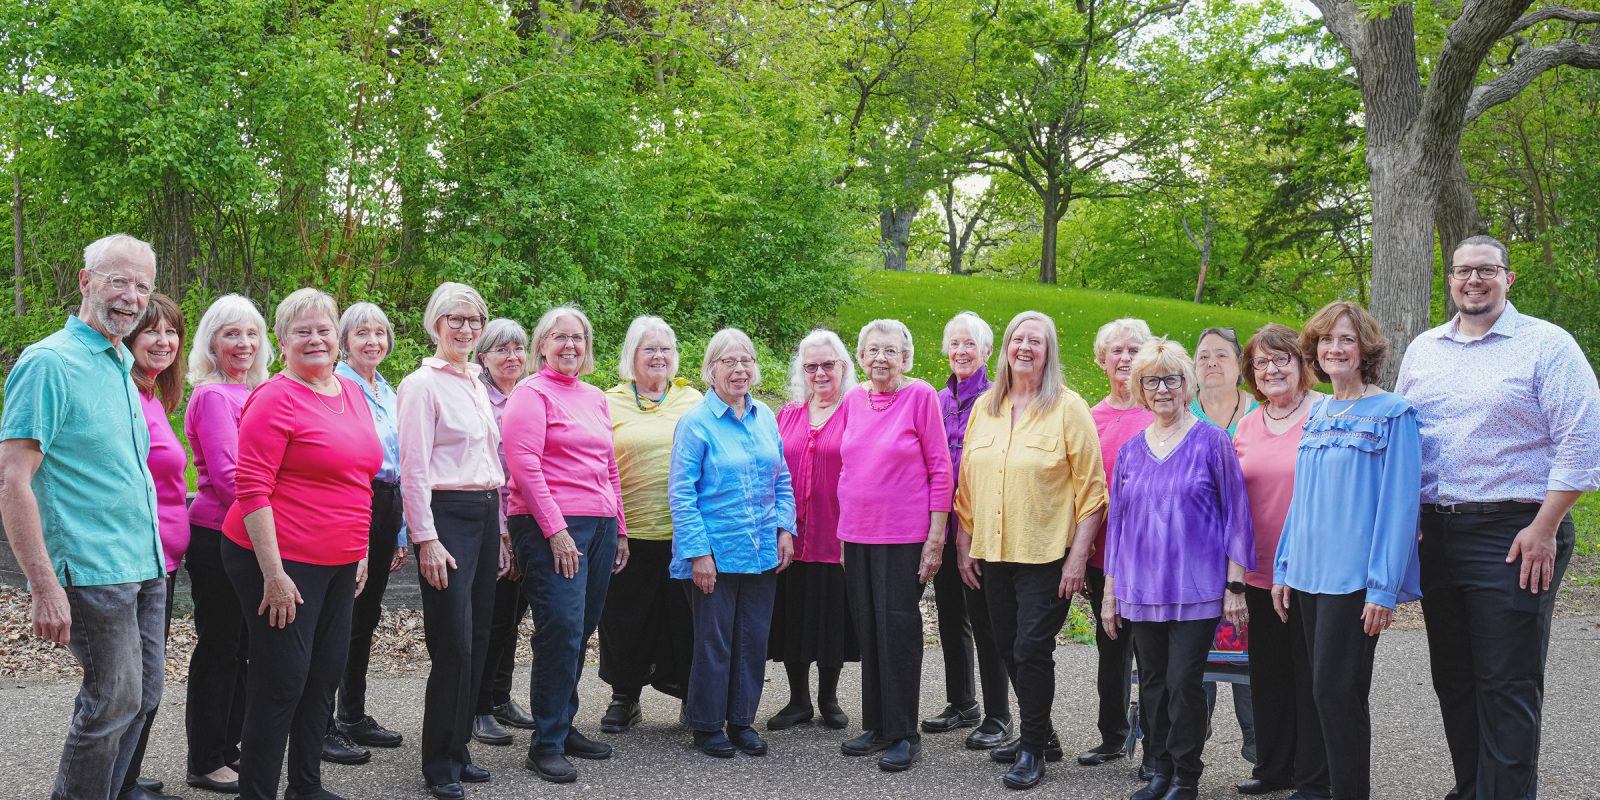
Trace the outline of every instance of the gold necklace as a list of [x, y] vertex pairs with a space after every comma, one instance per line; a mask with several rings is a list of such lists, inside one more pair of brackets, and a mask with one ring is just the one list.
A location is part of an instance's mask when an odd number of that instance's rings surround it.
[[1345, 408], [1336, 413], [1329, 411], [1325, 411], [1325, 417], [1330, 418], [1338, 418], [1347, 414], [1357, 404], [1365, 397], [1367, 386], [1364, 385], [1360, 394], [1352, 400], [1348, 401], [1349, 403]]
[[310, 383], [297, 374], [290, 372], [289, 374], [291, 379], [312, 391], [318, 402], [323, 408], [331, 413], [338, 415], [344, 414], [347, 406], [342, 388], [334, 377], [335, 386], [339, 388], [339, 407], [336, 409], [329, 406], [321, 393]]
[[1188, 420], [1186, 419], [1177, 426], [1172, 433], [1163, 438], [1157, 440], [1157, 446], [1164, 448], [1168, 442], [1172, 440], [1175, 436], [1188, 429]]

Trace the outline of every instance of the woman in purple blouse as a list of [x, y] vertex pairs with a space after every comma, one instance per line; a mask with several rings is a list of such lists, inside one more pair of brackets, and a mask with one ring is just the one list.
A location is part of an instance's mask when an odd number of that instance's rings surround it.
[[1227, 431], [1201, 423], [1189, 409], [1195, 386], [1193, 363], [1180, 345], [1159, 337], [1141, 348], [1131, 367], [1131, 381], [1135, 398], [1156, 416], [1150, 426], [1120, 447], [1113, 474], [1107, 536], [1106, 586], [1101, 618], [1108, 636], [1120, 636], [1123, 619], [1129, 621], [1140, 668], [1140, 699], [1148, 725], [1146, 740], [1148, 762], [1156, 772], [1146, 787], [1133, 794], [1131, 800], [1195, 800], [1202, 768], [1201, 755], [1207, 731], [1207, 709], [1202, 681], [1207, 655], [1220, 617], [1240, 626], [1247, 621], [1243, 577], [1255, 558], [1250, 508], [1239, 463]]

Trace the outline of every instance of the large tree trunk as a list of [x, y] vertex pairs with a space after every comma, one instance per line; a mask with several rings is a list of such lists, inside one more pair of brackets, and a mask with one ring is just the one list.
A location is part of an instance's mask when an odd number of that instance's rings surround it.
[[[1461, 154], [1458, 150], [1439, 188], [1435, 220], [1439, 236], [1441, 270], [1448, 270], [1455, 247], [1463, 240], [1472, 236], [1488, 233], [1488, 227], [1479, 210]], [[1453, 316], [1456, 310], [1452, 295], [1445, 291], [1445, 313], [1447, 318]]]
[[1041, 197], [1043, 208], [1042, 214], [1041, 253], [1039, 268], [1039, 283], [1053, 285], [1057, 283], [1057, 251], [1059, 222], [1063, 211], [1058, 187], [1049, 186]]
[[881, 243], [884, 253], [884, 269], [894, 271], [905, 271], [907, 267], [907, 254], [911, 224], [921, 206], [903, 207], [886, 205], [880, 208], [880, 225]]
[[1371, 311], [1384, 328], [1390, 342], [1390, 356], [1383, 375], [1383, 384], [1392, 388], [1405, 347], [1431, 325], [1432, 270], [1418, 267], [1432, 264], [1434, 218], [1434, 185], [1419, 172], [1420, 154], [1405, 146], [1374, 148], [1369, 144], [1367, 159], [1371, 170], [1373, 213], [1372, 237], [1373, 261]]

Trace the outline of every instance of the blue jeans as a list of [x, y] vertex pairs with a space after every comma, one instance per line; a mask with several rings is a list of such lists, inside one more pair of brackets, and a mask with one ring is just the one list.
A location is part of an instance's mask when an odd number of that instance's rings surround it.
[[522, 584], [529, 601], [534, 626], [530, 708], [537, 727], [530, 754], [562, 754], [579, 705], [578, 685], [585, 655], [585, 645], [598, 626], [608, 589], [616, 550], [617, 520], [613, 517], [566, 517], [567, 530], [581, 555], [575, 577], [566, 579], [556, 572], [550, 543], [532, 515], [515, 515], [508, 518], [508, 527], [524, 578]]
[[159, 706], [163, 684], [166, 587], [164, 577], [137, 583], [65, 587], [71, 615], [69, 647], [84, 671], [51, 796], [52, 800], [115, 800], [141, 734], [143, 720]]
[[776, 571], [756, 574], [718, 573], [712, 594], [705, 593], [690, 581], [683, 581], [694, 621], [694, 652], [687, 693], [686, 722], [693, 731], [721, 731], [725, 722], [730, 725], [748, 727], [753, 723], [763, 689], [768, 640], [777, 585]]

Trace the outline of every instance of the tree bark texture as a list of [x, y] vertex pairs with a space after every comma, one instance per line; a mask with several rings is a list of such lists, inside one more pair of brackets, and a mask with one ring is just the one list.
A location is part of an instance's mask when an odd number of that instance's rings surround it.
[[920, 209], [916, 207], [904, 207], [892, 205], [886, 205], [880, 208], [880, 227], [881, 243], [884, 253], [884, 269], [892, 271], [905, 271], [907, 267], [907, 254], [911, 224]]
[[153, 242], [157, 257], [157, 285], [161, 291], [174, 298], [180, 298], [183, 289], [193, 276], [193, 266], [197, 253], [193, 222], [195, 196], [193, 192], [168, 175], [164, 180], [154, 199], [155, 213], [151, 219], [155, 228]]
[[13, 172], [13, 220], [14, 296], [14, 316], [21, 317], [25, 313], [24, 292], [24, 246], [23, 242], [24, 228], [22, 180], [20, 168]]
[[1049, 186], [1042, 195], [1042, 205], [1041, 254], [1039, 266], [1039, 283], [1053, 285], [1057, 283], [1057, 254], [1059, 221], [1065, 210], [1061, 201], [1061, 193], [1058, 187]]

